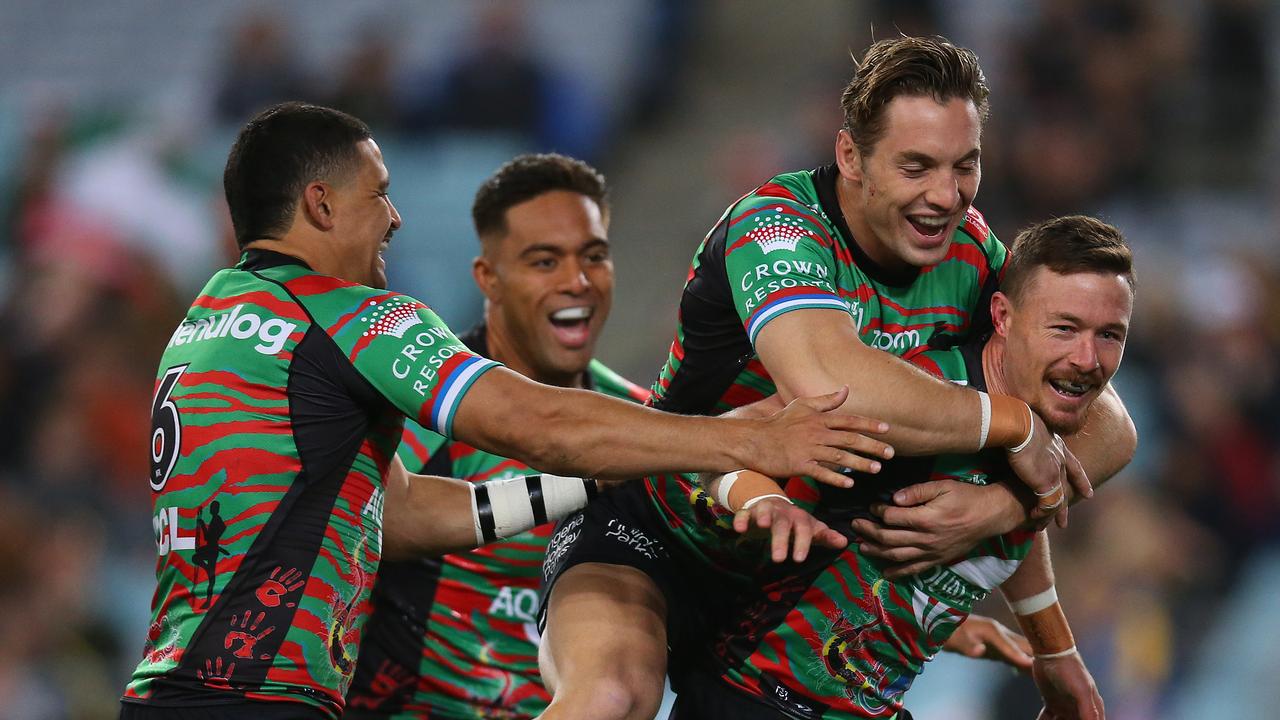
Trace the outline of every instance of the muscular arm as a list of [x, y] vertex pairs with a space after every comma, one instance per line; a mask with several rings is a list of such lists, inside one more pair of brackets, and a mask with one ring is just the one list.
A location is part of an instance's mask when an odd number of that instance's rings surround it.
[[818, 463], [855, 467], [861, 458], [839, 448], [872, 447], [866, 437], [859, 434], [871, 421], [829, 413], [815, 415], [812, 410], [834, 408], [843, 398], [843, 392], [822, 401], [804, 401], [812, 409], [794, 408], [765, 420], [733, 419], [672, 415], [590, 392], [544, 386], [500, 367], [481, 375], [463, 399], [454, 422], [454, 435], [469, 444], [501, 456], [519, 459], [544, 471], [572, 475], [615, 478], [676, 471], [729, 471], [747, 467], [775, 476], [810, 475], [840, 485], [844, 480]]
[[[1118, 473], [1131, 462], [1136, 451], [1138, 441], [1136, 428], [1114, 387], [1109, 384], [1090, 407], [1085, 426], [1078, 432], [1063, 439], [1066, 445], [1082, 464], [1095, 489]], [[1069, 497], [1072, 504], [1080, 498], [1070, 493]]]
[[837, 310], [809, 309], [790, 312], [770, 321], [760, 332], [755, 348], [785, 400], [818, 392], [829, 392], [847, 384], [850, 393], [842, 408], [846, 412], [882, 419], [891, 426], [885, 438], [900, 454], [916, 455], [972, 451], [978, 448], [981, 412], [978, 394], [935, 377], [883, 351], [869, 347], [860, 340], [849, 314]]

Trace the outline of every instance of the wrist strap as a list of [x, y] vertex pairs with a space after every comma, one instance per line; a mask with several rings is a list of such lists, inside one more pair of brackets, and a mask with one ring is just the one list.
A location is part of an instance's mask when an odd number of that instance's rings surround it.
[[1009, 608], [1017, 615], [1029, 615], [1040, 611], [1058, 602], [1058, 598], [1054, 585], [1041, 592], [1021, 600], [1009, 601]]
[[734, 471], [723, 476], [718, 487], [716, 500], [723, 506], [732, 510], [729, 500], [730, 492], [733, 486], [737, 482], [739, 475], [744, 471]]
[[991, 414], [988, 433], [984, 447], [998, 447], [1024, 449], [1031, 441], [1034, 431], [1034, 424], [1032, 420], [1032, 412], [1028, 404], [1021, 400], [1007, 395], [991, 394], [988, 398]]
[[748, 510], [753, 506], [757, 504], [761, 501], [767, 498], [777, 498], [781, 499], [789, 504], [795, 504], [788, 496], [775, 493], [753, 497], [746, 501], [739, 510], [740, 511]]
[[567, 477], [544, 473], [488, 481], [470, 486], [473, 521], [477, 544], [483, 544], [514, 535], [547, 523], [556, 521], [585, 506], [587, 502], [598, 490], [597, 482], [591, 478]]
[[1033, 608], [1040, 606], [1038, 609], [1025, 613], [1019, 611], [1013, 602], [1008, 603], [1014, 610], [1018, 625], [1027, 639], [1036, 657], [1047, 659], [1066, 656], [1076, 649], [1075, 642], [1071, 630], [1061, 606], [1056, 597], [1056, 591], [1052, 588], [1033, 596], [1017, 602], [1018, 607]]
[[1044, 660], [1061, 658], [1069, 656], [1074, 654], [1078, 654], [1078, 650], [1074, 644], [1071, 648], [1056, 653], [1040, 654], [1034, 654], [1033, 658]]
[[992, 413], [990, 397], [986, 392], [978, 391], [980, 401], [981, 417], [981, 422], [978, 448], [981, 449], [986, 447], [987, 442], [990, 431]]

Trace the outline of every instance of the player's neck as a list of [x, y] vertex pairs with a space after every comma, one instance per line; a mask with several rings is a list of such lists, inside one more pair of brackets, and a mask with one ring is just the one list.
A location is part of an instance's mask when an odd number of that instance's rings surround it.
[[513, 340], [500, 319], [496, 319], [492, 314], [486, 312], [486, 343], [490, 359], [501, 363], [510, 369], [532, 380], [550, 386], [581, 389], [585, 387], [585, 372], [571, 373], [551, 373], [540, 371], [534, 367], [518, 343]]
[[988, 393], [1010, 395], [1004, 374], [1006, 346], [1000, 336], [993, 334], [983, 348], [982, 355], [982, 364]]
[[279, 253], [299, 259], [314, 271], [321, 274], [341, 278], [341, 266], [336, 258], [330, 257], [315, 244], [303, 242], [287, 234], [284, 238], [276, 239], [267, 238], [255, 240], [245, 245], [244, 250], [254, 249]]

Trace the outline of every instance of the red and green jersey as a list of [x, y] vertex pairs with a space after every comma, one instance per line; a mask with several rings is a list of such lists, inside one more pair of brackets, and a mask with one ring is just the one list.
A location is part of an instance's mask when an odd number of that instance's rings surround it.
[[[838, 170], [835, 166], [779, 175], [731, 205], [698, 248], [681, 299], [676, 335], [667, 362], [653, 388], [653, 405], [661, 410], [689, 414], [714, 414], [758, 400], [775, 392], [775, 384], [754, 350], [757, 336], [766, 323], [789, 312], [810, 309], [833, 309], [848, 313], [865, 344], [899, 355], [932, 342], [983, 333], [989, 328], [989, 298], [996, 290], [1006, 255], [1005, 248], [988, 229], [980, 213], [972, 208], [954, 234], [947, 256], [937, 264], [903, 273], [890, 273], [870, 259], [856, 242], [840, 210], [836, 192]], [[671, 527], [688, 527], [688, 550], [698, 555], [715, 546], [691, 516], [696, 507], [713, 514], [713, 503], [678, 474], [646, 480], [655, 509]]]
[[[373, 613], [367, 627], [354, 682], [348, 693], [347, 717], [414, 718], [531, 718], [544, 711], [551, 698], [539, 678], [536, 616], [541, 564], [554, 522], [469, 552], [416, 561], [383, 563], [373, 594]], [[522, 463], [481, 451], [459, 441], [450, 441], [415, 424], [407, 424], [399, 453], [409, 470], [479, 482], [537, 472]], [[587, 368], [586, 387], [611, 396], [643, 402], [649, 394], [593, 360]], [[483, 326], [461, 337], [474, 352], [488, 355]]]
[[[805, 563], [776, 565], [757, 557], [753, 559], [755, 588], [736, 599], [702, 657], [722, 681], [804, 719], [892, 718], [901, 710], [903, 696], [923, 667], [980, 600], [1006, 580], [1026, 556], [1034, 538], [1033, 531], [1019, 530], [983, 541], [958, 561], [902, 580], [885, 579], [880, 562], [857, 553], [855, 540], [844, 552], [820, 551]], [[1010, 474], [1001, 450], [973, 454], [899, 459], [886, 463], [880, 475], [858, 477], [861, 484], [872, 485], [883, 478], [895, 487], [942, 478], [985, 485]], [[945, 378], [985, 390], [980, 342], [949, 350], [920, 349], [908, 355], [912, 362]], [[839, 490], [814, 498], [810, 486], [793, 479], [788, 486], [799, 504], [836, 527], [848, 527], [849, 519], [858, 513], [849, 502], [841, 507]], [[822, 506], [835, 499], [835, 509]]]
[[[1006, 250], [987, 227], [979, 211], [971, 208], [952, 238], [947, 256], [939, 263], [905, 273], [891, 272], [872, 261], [857, 243], [841, 213], [836, 190], [838, 169], [829, 166], [815, 170], [779, 175], [731, 205], [697, 250], [681, 299], [676, 335], [667, 362], [653, 388], [656, 408], [689, 414], [712, 414], [753, 402], [775, 392], [775, 384], [754, 350], [757, 336], [770, 321], [794, 310], [825, 309], [847, 312], [865, 344], [898, 355], [933, 344], [942, 348], [989, 329], [988, 307], [1006, 259]], [[665, 475], [645, 480], [651, 504], [681, 551], [707, 568], [717, 568], [728, 582], [741, 579], [743, 588], [758, 587], [762, 581], [755, 544], [731, 533], [731, 518], [685, 476]], [[934, 467], [930, 458], [928, 468], [866, 478], [845, 494], [802, 477], [788, 482], [788, 493], [811, 506], [834, 527], [868, 511], [869, 502], [904, 485], [928, 479]], [[727, 632], [715, 645], [720, 667], [739, 667], [754, 649]], [[804, 578], [786, 577], [770, 583], [770, 593], [781, 598], [789, 588], [796, 601], [810, 586]], [[848, 582], [839, 572], [856, 572], [859, 565], [826, 558], [834, 576], [819, 572], [814, 584]], [[896, 681], [909, 675], [905, 670], [869, 685], [886, 697], [901, 696]], [[754, 628], [753, 618], [778, 604], [761, 600], [757, 607], [745, 607], [736, 622]], [[737, 685], [763, 692], [749, 681], [752, 665], [745, 664]], [[809, 668], [823, 666], [821, 655], [806, 658]], [[779, 662], [791, 662], [784, 653]]]
[[300, 701], [336, 718], [352, 674], [373, 578], [380, 558], [384, 474], [401, 437], [405, 415], [448, 436], [457, 407], [475, 380], [496, 364], [469, 351], [431, 310], [412, 298], [318, 274], [294, 258], [271, 252], [249, 251], [237, 266], [217, 273], [204, 288], [173, 335], [160, 363], [152, 411], [151, 484], [154, 500], [153, 526], [157, 545], [157, 588], [144, 653], [123, 700], [163, 707], [232, 704], [248, 701]]

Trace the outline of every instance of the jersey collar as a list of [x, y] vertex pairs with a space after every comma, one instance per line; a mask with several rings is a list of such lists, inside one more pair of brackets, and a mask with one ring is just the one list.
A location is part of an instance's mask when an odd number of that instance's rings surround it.
[[306, 262], [299, 258], [279, 252], [257, 248], [253, 248], [245, 251], [236, 267], [242, 270], [251, 271], [292, 264], [299, 265], [308, 269], [312, 269]]

